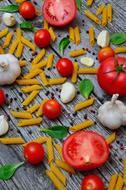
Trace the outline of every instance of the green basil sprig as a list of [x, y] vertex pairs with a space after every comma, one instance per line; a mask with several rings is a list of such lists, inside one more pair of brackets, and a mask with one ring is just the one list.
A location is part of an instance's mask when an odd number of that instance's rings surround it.
[[62, 139], [67, 136], [68, 132], [68, 130], [65, 126], [55, 125], [57, 126], [53, 126], [49, 128], [41, 128], [39, 129], [40, 131], [45, 133], [54, 138], [61, 139]]
[[7, 5], [3, 7], [0, 8], [0, 11], [4, 12], [15, 13], [13, 12], [18, 12], [19, 10], [19, 5], [13, 4], [9, 5]]
[[90, 95], [92, 92], [94, 88], [94, 86], [92, 82], [90, 81], [92, 80], [86, 79], [85, 79], [81, 81], [79, 86], [80, 92], [84, 98], [85, 96], [86, 100]]
[[114, 45], [120, 45], [126, 42], [126, 34], [124, 33], [115, 33], [111, 35], [111, 43]]
[[64, 54], [64, 51], [69, 44], [70, 42], [69, 38], [66, 37], [62, 39], [59, 44], [59, 50], [62, 55]]
[[36, 32], [36, 29], [31, 22], [27, 21], [25, 21], [20, 24], [20, 28], [24, 30], [29, 30], [34, 32], [35, 30]]
[[82, 0], [76, 0], [76, 4], [79, 11], [81, 11], [82, 4]]
[[25, 163], [23, 162], [16, 164], [7, 164], [3, 166], [0, 166], [0, 180], [8, 180], [13, 176], [17, 169], [23, 165]]

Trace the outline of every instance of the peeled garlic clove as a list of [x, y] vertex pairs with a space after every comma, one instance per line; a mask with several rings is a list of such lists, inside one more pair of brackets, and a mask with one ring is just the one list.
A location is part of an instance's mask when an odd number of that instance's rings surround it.
[[93, 61], [95, 60], [89, 57], [82, 57], [80, 60], [81, 64], [82, 64], [89, 67], [93, 66], [95, 62]]
[[1, 136], [7, 133], [9, 129], [9, 127], [4, 115], [1, 115], [0, 118], [0, 136]]
[[110, 40], [110, 35], [108, 31], [107, 30], [103, 30], [98, 36], [97, 39], [97, 43], [100, 47], [104, 48], [109, 46]]
[[76, 95], [76, 90], [73, 84], [68, 82], [64, 83], [66, 84], [63, 84], [60, 97], [62, 102], [64, 103], [68, 103], [72, 101]]
[[11, 27], [15, 25], [16, 23], [16, 19], [14, 15], [10, 13], [4, 13], [2, 17], [2, 20], [3, 22], [6, 26]]

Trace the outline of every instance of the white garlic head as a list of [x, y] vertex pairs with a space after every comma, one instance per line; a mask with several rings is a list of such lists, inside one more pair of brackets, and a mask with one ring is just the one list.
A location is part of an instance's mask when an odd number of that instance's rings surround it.
[[14, 15], [10, 13], [4, 13], [2, 17], [2, 20], [3, 22], [6, 26], [11, 27], [15, 25], [16, 23], [16, 19]]
[[0, 136], [1, 136], [7, 133], [9, 129], [9, 126], [6, 120], [4, 115], [1, 115], [0, 118]]

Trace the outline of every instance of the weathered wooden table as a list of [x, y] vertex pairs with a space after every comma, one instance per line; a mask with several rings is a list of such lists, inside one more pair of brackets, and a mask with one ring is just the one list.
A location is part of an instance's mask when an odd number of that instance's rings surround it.
[[[38, 97], [33, 103], [40, 103], [42, 99], [46, 98], [46, 97], [50, 98], [54, 95], [56, 99], [59, 100], [63, 107], [63, 113], [61, 117], [55, 123], [67, 126], [78, 123], [83, 120], [87, 113], [88, 117], [96, 121], [96, 125], [90, 128], [91, 130], [96, 131], [103, 135], [105, 137], [112, 133], [103, 127], [97, 120], [97, 109], [106, 99], [110, 99], [99, 87], [95, 76], [88, 75], [86, 76], [82, 76], [78, 78], [78, 84], [75, 86], [78, 90], [78, 85], [81, 79], [88, 78], [92, 80], [95, 87], [93, 95], [96, 99], [95, 104], [92, 108], [88, 108], [79, 112], [76, 116], [75, 114], [74, 116], [73, 107], [78, 101], [82, 101], [83, 97], [78, 94], [74, 101], [67, 105], [63, 105], [59, 98], [61, 86], [57, 87], [58, 86], [49, 87], [41, 91]], [[18, 170], [12, 179], [8, 181], [0, 181], [0, 190], [42, 190], [51, 190], [55, 189], [51, 182], [48, 178], [45, 173], [45, 169], [48, 168], [47, 159], [46, 157], [42, 165], [35, 167], [27, 164]], [[8, 105], [0, 108], [0, 114], [4, 114], [8, 119], [10, 126], [9, 132], [6, 136], [12, 137], [19, 136], [23, 137], [27, 142], [41, 135], [39, 131], [37, 126], [33, 127], [19, 128], [16, 125], [17, 121], [10, 115], [9, 111], [9, 107], [22, 110], [21, 103], [25, 98], [25, 94], [20, 93], [20, 88], [17, 84], [11, 86], [3, 87], [6, 92], [8, 101]], [[95, 170], [88, 173], [94, 173], [100, 175], [104, 180], [107, 188], [107, 186], [111, 175], [118, 172], [123, 174], [123, 160], [125, 157], [126, 151], [125, 146], [123, 149], [122, 146], [126, 144], [126, 140], [125, 135], [126, 135], [125, 128], [121, 128], [118, 132], [118, 136], [117, 141], [113, 143], [111, 150], [111, 154], [108, 162], [101, 168]], [[114, 11], [114, 16], [113, 23], [109, 24], [107, 28], [111, 33], [117, 31], [126, 32], [126, 11], [125, 0], [110, 0], [106, 1], [96, 0], [91, 10], [95, 11], [99, 4], [104, 2], [108, 2], [112, 3]], [[97, 57], [98, 48], [97, 44], [92, 50], [90, 48], [88, 40], [88, 29], [91, 25], [95, 27], [96, 36], [102, 29], [102, 27], [96, 25], [87, 18], [82, 14], [78, 13], [77, 17], [71, 25], [74, 26], [79, 25], [81, 32], [82, 43], [78, 47], [89, 48], [90, 50], [87, 55], [95, 59], [95, 67], [98, 67], [99, 63], [98, 64]], [[0, 144], [0, 164], [11, 163], [17, 163], [23, 160], [23, 151], [22, 146], [7, 146]], [[56, 43], [52, 44], [48, 49], [47, 54], [51, 52], [55, 53], [55, 63], [59, 59], [60, 55], [58, 48], [59, 43], [62, 38], [68, 35], [68, 26], [63, 28], [57, 28], [55, 29], [58, 35], [58, 39]], [[83, 176], [87, 175], [87, 172], [82, 173], [78, 172], [77, 175], [70, 176], [66, 173], [68, 179], [67, 188], [69, 190], [81, 190], [80, 183], [83, 177]], [[30, 61], [32, 57], [31, 52], [26, 47], [24, 50], [23, 57], [29, 62], [26, 67], [21, 70], [23, 74], [27, 73], [30, 66]], [[46, 70], [47, 77], [54, 77], [59, 76], [57, 72], [54, 65], [52, 71]], [[40, 18], [33, 21], [33, 23], [39, 27], [42, 27], [42, 22], [43, 18]], [[0, 7], [4, 5], [14, 3], [14, 0], [4, 0], [0, 2]], [[42, 126], [46, 127], [55, 124], [45, 118]], [[74, 45], [70, 44], [68, 48], [65, 52], [65, 56], [69, 57], [68, 51], [71, 49], [78, 48]], [[42, 2], [39, 0], [34, 0], [35, 6], [39, 8], [42, 6]], [[25, 36], [30, 39], [33, 39], [33, 34], [29, 32], [24, 32]], [[22, 20], [19, 14], [16, 14], [17, 20], [19, 24]], [[82, 10], [86, 10], [86, 0], [84, 0]], [[0, 30], [5, 27], [0, 23]], [[79, 62], [80, 57], [76, 59]], [[58, 140], [54, 140], [54, 142], [58, 142]], [[1, 39], [0, 44], [3, 44]], [[1, 12], [0, 16], [2, 16]], [[126, 100], [124, 97], [124, 101]]]

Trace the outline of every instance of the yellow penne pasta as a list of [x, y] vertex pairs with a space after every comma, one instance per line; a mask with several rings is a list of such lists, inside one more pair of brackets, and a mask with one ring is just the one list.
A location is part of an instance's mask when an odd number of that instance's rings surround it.
[[71, 40], [74, 44], [75, 42], [75, 36], [74, 29], [71, 27], [69, 27], [69, 34], [70, 42]]
[[56, 167], [52, 162], [50, 165], [51, 170], [56, 176], [63, 184], [65, 186], [66, 186], [66, 182], [67, 182], [66, 176], [62, 173], [58, 167]]
[[44, 71], [43, 70], [40, 74], [41, 82], [42, 80], [43, 85], [47, 86], [48, 84], [48, 79], [47, 79]]
[[124, 179], [123, 177], [124, 181], [125, 186], [126, 184], [126, 158], [124, 161]]
[[43, 106], [48, 100], [49, 99], [44, 99], [41, 103], [41, 104], [38, 111], [37, 111], [36, 115], [38, 116], [42, 116], [43, 114]]
[[57, 39], [57, 37], [56, 33], [55, 33], [53, 28], [51, 26], [48, 31], [49, 31], [51, 38], [51, 39], [54, 43]]
[[64, 160], [62, 152], [62, 146], [60, 144], [56, 144], [54, 145], [56, 149], [59, 154], [60, 157], [63, 162]]
[[52, 53], [48, 55], [46, 68], [49, 69], [51, 68], [53, 64], [54, 54]]
[[32, 117], [32, 115], [30, 113], [26, 112], [20, 112], [14, 111], [10, 111], [11, 115], [16, 118], [29, 119], [33, 118]]
[[37, 56], [33, 59], [32, 63], [33, 65], [39, 63], [39, 62], [44, 56], [46, 52], [45, 49], [42, 49]]
[[42, 61], [35, 65], [32, 65], [32, 69], [30, 70], [37, 69], [41, 69], [45, 67], [47, 63], [47, 60], [43, 60], [45, 61]]
[[93, 47], [95, 43], [95, 32], [93, 27], [90, 27], [89, 30], [89, 42], [91, 47]]
[[31, 114], [35, 112], [35, 111], [39, 109], [40, 105], [41, 104], [36, 104], [27, 109], [27, 112], [31, 113]]
[[43, 28], [48, 30], [49, 26], [48, 27], [48, 23], [44, 18], [44, 24]]
[[97, 16], [101, 14], [102, 13], [105, 6], [104, 2], [103, 4], [100, 5], [97, 10], [96, 13]]
[[47, 146], [48, 158], [48, 162], [49, 164], [54, 161], [54, 153], [53, 146], [52, 139], [50, 136], [47, 140]]
[[16, 31], [16, 36], [19, 41], [21, 40], [22, 32], [20, 28], [17, 28]]
[[55, 160], [55, 162], [58, 167], [63, 169], [68, 172], [72, 174], [75, 174], [75, 170], [65, 162], [60, 160]]
[[21, 79], [23, 80], [16, 80], [16, 83], [20, 85], [37, 85], [38, 84], [39, 86], [40, 82], [36, 79], [27, 79], [29, 80], [25, 79], [27, 80]]
[[94, 0], [87, 0], [87, 5], [90, 6], [93, 4]]
[[80, 68], [78, 72], [78, 74], [97, 74], [98, 70], [98, 68]]
[[42, 144], [46, 143], [48, 138], [49, 137], [39, 137], [35, 139], [34, 139], [31, 141], [27, 143], [23, 144], [24, 147], [30, 143], [32, 142], [36, 142]]
[[36, 125], [38, 125], [42, 122], [42, 118], [34, 118], [30, 119], [26, 119], [20, 120], [17, 124], [17, 126], [22, 127]]
[[86, 50], [82, 49], [78, 49], [80, 50], [73, 50], [69, 52], [69, 53], [71, 57], [75, 57], [80, 56], [86, 54]]
[[90, 120], [86, 120], [82, 122], [69, 128], [70, 131], [74, 132], [79, 131], [83, 129], [87, 128], [93, 125], [94, 125], [94, 121]]
[[57, 189], [58, 190], [65, 190], [65, 187], [64, 186], [57, 177], [58, 176], [55, 176], [53, 172], [50, 170], [46, 170], [46, 174], [50, 179], [53, 183], [54, 185]]
[[113, 143], [116, 139], [116, 133], [114, 132], [106, 138], [106, 142], [109, 144]]
[[102, 15], [102, 26], [105, 27], [107, 25], [108, 21], [108, 14], [107, 7], [104, 7]]
[[121, 46], [123, 47], [118, 47], [114, 49], [114, 50], [116, 54], [122, 53], [126, 53], [126, 46]]
[[41, 69], [34, 69], [32, 70], [27, 74], [24, 76], [24, 79], [31, 79], [40, 74], [42, 71]]
[[26, 60], [19, 60], [19, 63], [20, 67], [26, 66], [27, 62]]
[[117, 184], [118, 175], [112, 175], [110, 179], [109, 186], [108, 185], [108, 190], [115, 190], [116, 182]]
[[77, 62], [74, 62], [73, 67], [74, 65], [74, 67], [71, 80], [74, 84], [75, 83], [77, 82], [78, 71], [79, 67]]
[[28, 0], [16, 0], [16, 3], [20, 3], [20, 4]]
[[27, 39], [22, 36], [21, 38], [21, 42], [32, 50], [35, 51], [36, 48], [34, 44]]
[[24, 101], [23, 100], [22, 106], [28, 106], [35, 98], [38, 94], [40, 92], [37, 90], [32, 92], [31, 93]]
[[94, 103], [94, 98], [91, 98], [85, 101], [81, 102], [80, 102], [75, 105], [74, 110], [75, 112], [90, 106]]
[[6, 138], [0, 138], [0, 143], [7, 144], [5, 145], [19, 144], [24, 144], [25, 143], [24, 139], [23, 139], [20, 137], [10, 138], [12, 137], [8, 138], [10, 137]]
[[1, 31], [0, 32], [0, 38], [2, 38], [7, 35], [8, 31], [9, 31], [8, 28], [6, 28]]
[[5, 40], [2, 46], [4, 50], [6, 48], [10, 45], [10, 43], [13, 37], [13, 32], [9, 32], [7, 35]]
[[23, 55], [22, 54], [24, 46], [20, 41], [17, 48], [17, 49], [15, 53], [16, 57], [19, 58]]
[[21, 89], [22, 92], [27, 93], [37, 90], [41, 90], [42, 88], [42, 86], [38, 85], [33, 85], [31, 86], [30, 86], [22, 88]]
[[2, 47], [0, 45], [0, 54], [4, 54], [4, 51]]
[[11, 45], [9, 51], [8, 52], [9, 54], [13, 54], [15, 51], [19, 43], [19, 42], [16, 38]]
[[74, 30], [75, 37], [75, 41], [77, 45], [80, 44], [81, 41], [80, 30], [78, 26], [76, 26]]
[[121, 175], [119, 175], [117, 181], [115, 188], [115, 190], [122, 190], [122, 188], [124, 184], [124, 183], [123, 179]]
[[67, 79], [68, 78], [63, 77], [65, 78], [57, 78], [49, 79], [48, 81], [48, 85], [59, 85], [64, 83]]
[[84, 14], [85, 12], [85, 16], [86, 16], [97, 24], [101, 25], [99, 24], [101, 24], [101, 20], [94, 14], [90, 11], [89, 10], [85, 10]]
[[113, 9], [111, 4], [108, 4], [107, 6], [108, 18], [108, 22], [112, 22], [113, 16]]

